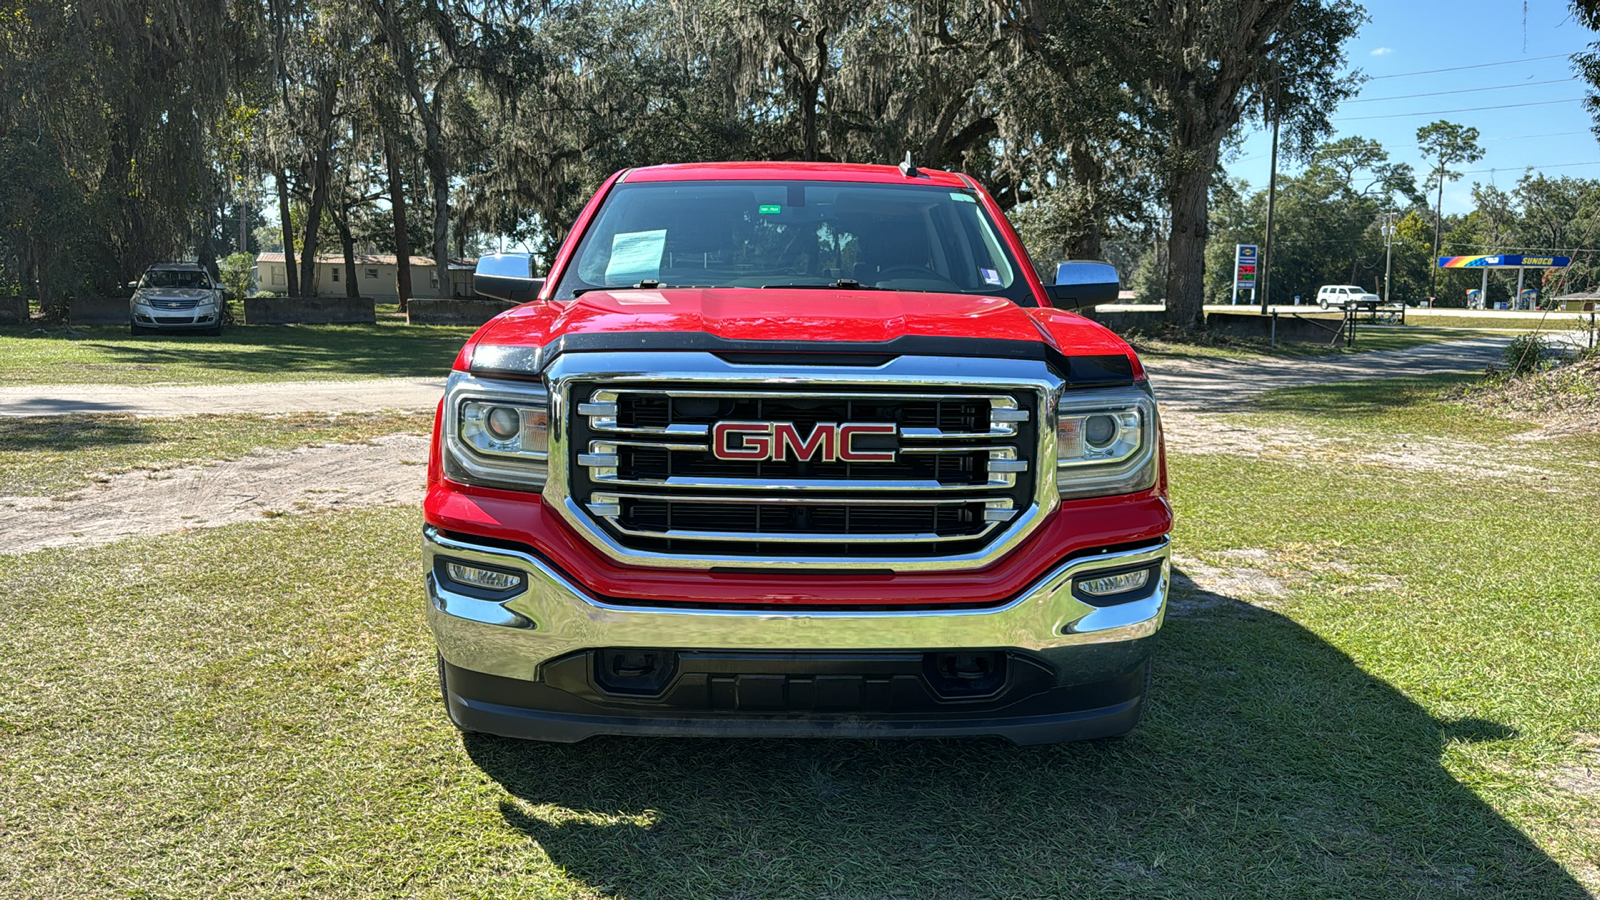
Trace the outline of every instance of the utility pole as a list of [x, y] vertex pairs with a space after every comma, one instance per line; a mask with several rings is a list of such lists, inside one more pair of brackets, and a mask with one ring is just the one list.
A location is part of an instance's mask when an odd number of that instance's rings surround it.
[[1385, 305], [1389, 305], [1390, 295], [1390, 280], [1392, 253], [1392, 241], [1395, 229], [1394, 212], [1385, 212], [1384, 230], [1386, 245], [1386, 253], [1383, 300]]
[[242, 253], [247, 252], [247, 230], [248, 190], [245, 175], [241, 172], [239, 179], [239, 238], [237, 252]]
[[1440, 236], [1442, 221], [1442, 191], [1445, 178], [1445, 165], [1441, 158], [1439, 170], [1439, 177], [1438, 198], [1436, 202], [1435, 232], [1433, 250], [1433, 254], [1429, 261], [1430, 280], [1429, 285], [1429, 302], [1431, 308], [1436, 302], [1436, 282], [1440, 244]]
[[1275, 203], [1276, 167], [1279, 142], [1279, 122], [1278, 105], [1276, 101], [1276, 77], [1274, 77], [1270, 103], [1268, 110], [1272, 119], [1272, 142], [1269, 184], [1269, 192], [1264, 244], [1261, 262], [1261, 276], [1259, 280], [1260, 311], [1263, 316], [1269, 313], [1270, 270], [1273, 241], [1273, 226]]

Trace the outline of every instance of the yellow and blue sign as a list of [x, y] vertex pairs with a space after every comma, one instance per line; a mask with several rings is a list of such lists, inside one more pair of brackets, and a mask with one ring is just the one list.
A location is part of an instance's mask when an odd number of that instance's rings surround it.
[[1564, 268], [1570, 266], [1572, 258], [1564, 256], [1493, 255], [1441, 257], [1438, 260], [1438, 267], [1450, 269], [1467, 268]]
[[1256, 269], [1258, 254], [1258, 245], [1236, 244], [1235, 289], [1256, 289]]

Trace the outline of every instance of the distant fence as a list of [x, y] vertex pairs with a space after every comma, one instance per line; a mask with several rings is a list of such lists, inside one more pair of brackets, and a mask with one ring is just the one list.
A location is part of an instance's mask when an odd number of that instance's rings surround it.
[[503, 311], [514, 308], [516, 304], [498, 300], [480, 299], [427, 299], [411, 298], [407, 303], [407, 314], [408, 324], [419, 325], [482, 325]]
[[1341, 320], [1309, 318], [1294, 314], [1262, 315], [1256, 312], [1211, 312], [1206, 314], [1207, 328], [1212, 331], [1237, 337], [1272, 338], [1276, 318], [1276, 340], [1283, 342], [1330, 344], [1341, 334]]
[[100, 299], [85, 299], [73, 298], [68, 301], [68, 316], [70, 324], [76, 326], [117, 325], [129, 325], [131, 321], [130, 316], [130, 298]]
[[245, 324], [256, 325], [308, 324], [376, 324], [375, 300], [370, 297], [353, 298], [343, 297], [336, 298], [316, 297], [294, 298], [272, 297], [251, 297], [244, 300]]
[[[1271, 339], [1274, 335], [1274, 319], [1276, 319], [1276, 340], [1289, 342], [1330, 344], [1341, 332], [1341, 324], [1338, 318], [1312, 318], [1290, 313], [1264, 316], [1253, 310], [1230, 312], [1209, 311], [1205, 313], [1206, 328], [1211, 331], [1237, 337]], [[1165, 321], [1165, 307], [1153, 305], [1146, 309], [1133, 309], [1126, 306], [1110, 309], [1085, 308], [1077, 311], [1121, 335], [1126, 335], [1134, 331], [1155, 332], [1161, 329]]]

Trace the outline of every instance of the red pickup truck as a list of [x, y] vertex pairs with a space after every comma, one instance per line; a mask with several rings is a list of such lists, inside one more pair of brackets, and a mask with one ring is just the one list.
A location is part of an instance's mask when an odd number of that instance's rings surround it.
[[1045, 285], [994, 200], [970, 177], [903, 166], [731, 163], [634, 168], [610, 177], [579, 217], [544, 279], [533, 279], [527, 256], [488, 257], [478, 265], [479, 294], [528, 301], [488, 322], [461, 350], [438, 413], [425, 502], [426, 612], [437, 642], [442, 692], [452, 721], [462, 730], [565, 743], [598, 734], [866, 737], [996, 735], [1025, 745], [1124, 734], [1138, 722], [1148, 690], [1152, 641], [1163, 622], [1169, 583], [1170, 510], [1158, 409], [1139, 359], [1123, 340], [1069, 308], [1114, 299], [1117, 273], [1104, 262], [1063, 262]]

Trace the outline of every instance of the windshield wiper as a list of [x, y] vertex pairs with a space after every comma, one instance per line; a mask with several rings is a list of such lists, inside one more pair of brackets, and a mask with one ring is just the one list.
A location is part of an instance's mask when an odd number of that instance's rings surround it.
[[831, 283], [825, 284], [765, 284], [760, 287], [764, 289], [831, 289], [854, 290], [882, 290], [879, 286], [866, 284], [850, 279], [840, 279]]
[[718, 287], [714, 285], [694, 285], [690, 284], [678, 285], [670, 285], [652, 280], [645, 280], [630, 286], [586, 287], [573, 290], [572, 296], [576, 297], [588, 292], [600, 291], [636, 290], [641, 289], [650, 290], [673, 289], [706, 289]]

